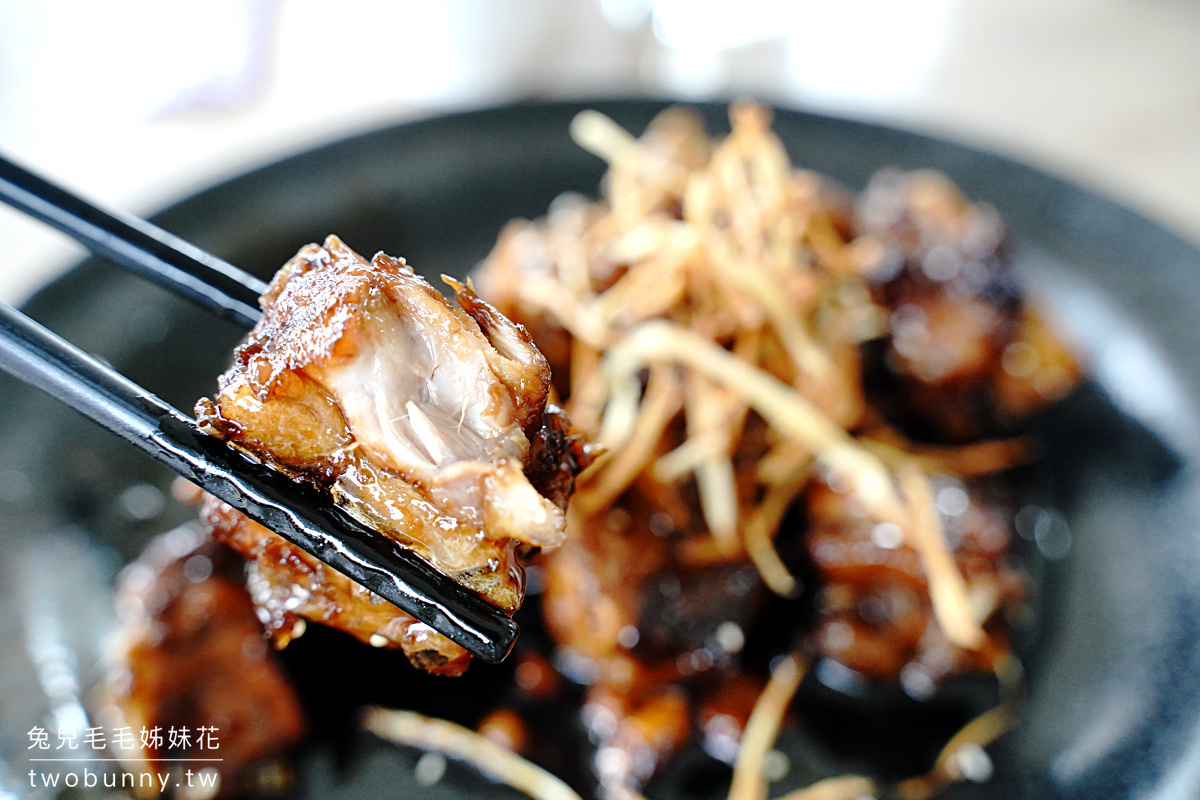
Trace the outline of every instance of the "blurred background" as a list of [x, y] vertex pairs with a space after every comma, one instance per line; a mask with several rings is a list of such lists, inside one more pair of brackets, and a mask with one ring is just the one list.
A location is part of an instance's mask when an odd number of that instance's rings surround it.
[[[1195, 0], [739, 0], [735, 4], [713, 0], [343, 0], [336, 4], [314, 0], [106, 0], [0, 0], [0, 152], [109, 207], [145, 214], [225, 177], [341, 135], [421, 116], [530, 98], [646, 95], [692, 99], [751, 95], [772, 103], [905, 127], [1001, 152], [1103, 192], [1200, 243], [1200, 3]], [[59, 235], [0, 208], [0, 300], [18, 302], [83, 254]]]

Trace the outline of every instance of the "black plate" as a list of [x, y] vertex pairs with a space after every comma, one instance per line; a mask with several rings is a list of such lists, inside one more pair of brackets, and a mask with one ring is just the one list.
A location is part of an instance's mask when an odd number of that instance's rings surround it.
[[[990, 784], [956, 789], [959, 797], [1051, 796], [1101, 798], [1196, 796], [1200, 775], [1200, 500], [1196, 484], [1197, 418], [1189, 399], [1200, 387], [1200, 252], [1151, 222], [1078, 187], [1002, 158], [906, 132], [781, 110], [775, 124], [796, 163], [830, 174], [856, 190], [881, 165], [943, 169], [969, 196], [994, 202], [1012, 227], [1020, 261], [1033, 287], [1078, 342], [1095, 380], [1042, 424], [1050, 445], [1043, 488], [1060, 513], [1041, 580], [1038, 623], [1024, 644], [1029, 688], [1026, 723], [997, 748], [998, 774]], [[570, 142], [567, 126], [576, 111], [594, 106], [636, 131], [662, 106], [648, 101], [523, 105], [402, 125], [331, 144], [218, 185], [157, 215], [158, 224], [265, 278], [304, 243], [334, 231], [359, 252], [404, 254], [419, 271], [464, 274], [483, 257], [508, 218], [539, 216], [564, 189], [594, 194], [604, 166]], [[139, 453], [34, 392], [0, 376], [0, 552], [5, 588], [1, 608], [0, 745], [17, 772], [0, 776], [0, 784], [21, 779], [29, 729], [51, 708], [68, 721], [78, 694], [62, 672], [84, 687], [92, 680], [112, 574], [151, 536], [191, 514], [163, 499], [170, 477]], [[34, 296], [27, 312], [183, 409], [211, 390], [239, 331], [105, 264], [89, 260]], [[381, 786], [431, 797], [495, 792], [482, 780], [457, 770], [432, 790], [411, 783], [412, 754], [374, 752], [355, 756], [335, 770], [333, 755], [315, 754], [306, 767], [309, 796], [378, 797]], [[705, 106], [712, 131], [726, 129], [723, 106]], [[673, 774], [666, 794], [695, 790], [685, 774]]]

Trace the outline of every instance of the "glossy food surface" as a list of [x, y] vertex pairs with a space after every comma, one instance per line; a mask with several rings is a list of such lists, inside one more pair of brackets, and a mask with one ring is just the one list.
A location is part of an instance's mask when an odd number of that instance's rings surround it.
[[[942, 169], [969, 196], [993, 202], [1011, 227], [1018, 266], [1077, 343], [1095, 379], [1071, 403], [1040, 422], [1047, 456], [1032, 505], [1056, 509], [1031, 516], [1028, 550], [1039, 574], [1036, 617], [1017, 643], [1027, 667], [1026, 720], [995, 752], [998, 772], [990, 783], [956, 787], [958, 797], [1073, 797], [1186, 796], [1197, 784], [1196, 740], [1200, 727], [1200, 633], [1193, 621], [1200, 588], [1196, 418], [1189, 398], [1200, 388], [1200, 358], [1192, 322], [1200, 311], [1200, 254], [1168, 232], [1092, 194], [1004, 159], [907, 133], [796, 113], [778, 112], [775, 126], [794, 161], [860, 189], [881, 166]], [[566, 133], [573, 114], [593, 104], [630, 129], [641, 130], [662, 103], [533, 104], [382, 130], [307, 153], [202, 193], [156, 217], [163, 226], [264, 278], [313, 237], [335, 230], [361, 250], [404, 253], [411, 263], [461, 275], [486, 255], [502, 225], [514, 216], [536, 217], [564, 189], [594, 194], [604, 164], [576, 148]], [[25, 574], [55, 536], [83, 535], [99, 549], [99, 576], [191, 510], [134, 503], [148, 486], [165, 493], [169, 478], [137, 453], [5, 378], [0, 385], [0, 454], [5, 504], [0, 543], [6, 564]], [[112, 269], [91, 261], [32, 300], [29, 312], [178, 406], [210, 390], [240, 332]], [[886, 752], [909, 734], [887, 717], [888, 699], [848, 698], [818, 684], [802, 690], [800, 712], [821, 721], [821, 742], [794, 736], [781, 741], [794, 767], [781, 789], [802, 784], [812, 764], [826, 765], [847, 741]], [[372, 797], [383, 787], [412, 786], [413, 755], [393, 752], [360, 754], [346, 773], [335, 772], [332, 757], [318, 753], [305, 761], [309, 796]], [[4, 674], [8, 752], [22, 756], [24, 734], [47, 703], [29, 656], [15, 658]], [[720, 796], [722, 782], [705, 779], [706, 761], [684, 756], [650, 792], [662, 796]], [[61, 608], [77, 608], [86, 585], [78, 580], [72, 589], [28, 587], [7, 601], [4, 625], [23, 636], [31, 600], [50, 598]], [[353, 673], [334, 664], [319, 677], [322, 689], [351, 697], [368, 675], [390, 673], [376, 661]], [[497, 790], [469, 771], [451, 769], [430, 797], [468, 796]], [[87, 683], [90, 639], [79, 633], [80, 680]], [[712, 131], [723, 129], [724, 104], [702, 108]], [[392, 687], [380, 702], [413, 703], [413, 693]], [[445, 703], [490, 691], [477, 680]]]

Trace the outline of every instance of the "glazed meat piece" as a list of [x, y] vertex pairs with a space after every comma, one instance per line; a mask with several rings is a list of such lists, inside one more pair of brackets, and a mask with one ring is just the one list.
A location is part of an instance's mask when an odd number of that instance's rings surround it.
[[934, 477], [933, 486], [947, 541], [979, 618], [984, 619], [985, 642], [973, 649], [960, 648], [949, 641], [935, 618], [930, 600], [929, 580], [918, 551], [898, 526], [871, 521], [847, 496], [818, 483], [810, 488], [806, 496], [809, 529], [805, 543], [822, 584], [817, 627], [813, 635], [816, 651], [873, 680], [900, 683], [915, 697], [927, 696], [949, 675], [974, 671], [992, 672], [1009, 651], [1007, 638], [1013, 619], [1009, 616], [1022, 607], [1026, 592], [1026, 576], [1009, 557], [1013, 510], [996, 485], [965, 483], [945, 477]]
[[399, 647], [414, 665], [429, 672], [447, 675], [460, 675], [470, 663], [470, 656], [464, 649], [389, 603], [382, 602], [368, 590], [240, 513], [227, 504], [208, 496], [203, 503], [203, 519], [215, 537], [247, 559], [245, 583], [260, 620], [279, 648], [303, 634], [309, 619], [347, 632], [375, 646]]
[[937, 172], [884, 169], [876, 174], [858, 202], [857, 223], [865, 237], [877, 246], [872, 275], [876, 296], [889, 312], [885, 359], [888, 375], [872, 398], [887, 414], [913, 426], [922, 436], [961, 443], [1007, 430], [1034, 411], [1062, 398], [1079, 380], [1080, 370], [1066, 348], [1024, 299], [1014, 271], [1006, 229], [997, 211], [987, 204], [969, 202], [945, 176]]
[[715, 563], [690, 563], [685, 555], [696, 534], [670, 533], [669, 516], [645, 494], [631, 492], [614, 506], [590, 518], [571, 513], [572, 536], [565, 546], [541, 559], [544, 572], [544, 613], [547, 627], [557, 643], [569, 653], [569, 663], [581, 664], [580, 672], [600, 682], [619, 687], [652, 675], [656, 681], [678, 681], [729, 665], [733, 654], [725, 645], [724, 632], [733, 629], [742, 637], [755, 623], [764, 606], [767, 592], [753, 566], [744, 557]]
[[[122, 573], [117, 596], [117, 631], [113, 643], [105, 706], [101, 711], [112, 731], [128, 727], [138, 748], [128, 749], [113, 742], [113, 755], [130, 760], [125, 765], [135, 778], [146, 772], [158, 788], [157, 772], [166, 772], [159, 763], [135, 760], [148, 758], [176, 760], [177, 797], [212, 797], [215, 790], [198, 782], [189, 789], [182, 770], [216, 768], [220, 778], [216, 791], [225, 796], [280, 787], [281, 759], [305, 736], [305, 716], [280, 664], [276, 661], [242, 581], [243, 561], [225, 546], [210, 540], [195, 527], [185, 527], [160, 536]], [[158, 738], [139, 741], [142, 730], [157, 731]], [[217, 758], [221, 761], [190, 762], [186, 758]]]
[[[233, 366], [220, 377], [218, 396], [197, 403], [200, 426], [270, 465], [326, 491], [360, 521], [428, 559], [433, 565], [511, 614], [521, 605], [524, 588], [518, 549], [554, 547], [564, 539], [564, 507], [574, 476], [586, 461], [586, 452], [558, 409], [546, 403], [551, 382], [547, 363], [524, 331], [475, 295], [471, 287], [448, 280], [459, 306], [452, 305], [401, 260], [380, 253], [368, 262], [332, 236], [322, 246], [308, 245], [282, 268], [261, 299], [264, 317], [234, 353]], [[302, 629], [299, 618], [335, 625], [376, 646], [401, 647], [423, 668], [456, 675], [468, 661], [461, 648], [220, 504], [210, 501], [205, 512], [217, 535], [253, 562], [251, 586], [265, 623], [281, 645]]]
[[743, 558], [717, 563], [690, 563], [680, 555], [707, 534], [700, 519], [679, 497], [676, 489], [645, 479], [607, 508], [588, 516], [575, 507], [569, 515], [571, 535], [563, 546], [539, 559], [544, 571], [543, 609], [547, 628], [558, 647], [558, 663], [573, 679], [589, 683], [582, 717], [596, 748], [593, 764], [605, 798], [634, 797], [689, 739], [698, 702], [711, 694], [723, 694], [743, 667], [739, 650], [760, 624], [767, 594], [755, 569]]

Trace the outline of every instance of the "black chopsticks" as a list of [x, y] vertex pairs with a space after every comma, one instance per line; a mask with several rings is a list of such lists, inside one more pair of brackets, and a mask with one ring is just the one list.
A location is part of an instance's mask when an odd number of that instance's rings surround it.
[[0, 200], [67, 234], [99, 256], [105, 257], [225, 318], [250, 328], [257, 322], [261, 315], [257, 299], [267, 287], [264, 282], [146, 221], [105, 211], [0, 156]]
[[[322, 494], [248, 458], [220, 440], [198, 431], [195, 421], [6, 304], [0, 303], [0, 369], [45, 391], [324, 562], [490, 663], [503, 661], [519, 633], [516, 624], [500, 610], [401, 546], [357, 522]], [[257, 296], [266, 285], [251, 276], [142, 220], [118, 219], [0, 157], [0, 199], [60, 229], [90, 249], [230, 319], [250, 326], [258, 317]]]

